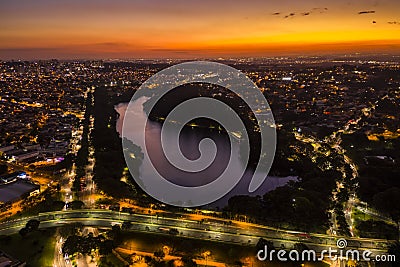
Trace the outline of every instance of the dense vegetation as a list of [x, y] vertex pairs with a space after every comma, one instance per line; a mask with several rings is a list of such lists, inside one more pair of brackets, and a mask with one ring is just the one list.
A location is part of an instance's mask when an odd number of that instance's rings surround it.
[[104, 87], [100, 87], [95, 90], [94, 97], [94, 116], [93, 143], [95, 150], [94, 154], [95, 158], [94, 175], [93, 179], [102, 191], [114, 197], [135, 197], [135, 191], [133, 187], [133, 179], [127, 173], [129, 184], [120, 181], [126, 164], [124, 158], [121, 139], [116, 129], [116, 122], [119, 114], [115, 111], [114, 106], [122, 101], [128, 101], [132, 93], [121, 96], [117, 96]]
[[[340, 172], [334, 169], [324, 169], [323, 167], [328, 161], [334, 166], [340, 166], [341, 162], [334, 154], [324, 157], [318, 157], [314, 163], [310, 158], [314, 150], [311, 145], [300, 142], [295, 139], [290, 131], [282, 129], [278, 133], [278, 144], [276, 156], [273, 166], [272, 171], [276, 173], [281, 173], [284, 168], [299, 176], [298, 181], [294, 181], [284, 186], [269, 192], [263, 196], [235, 196], [230, 199], [226, 212], [236, 214], [243, 214], [258, 222], [266, 222], [271, 225], [282, 227], [294, 228], [309, 231], [321, 231], [328, 228], [328, 215], [327, 210], [336, 207], [331, 207], [331, 195], [336, 183], [342, 176]], [[292, 157], [296, 160], [287, 160]]]
[[85, 104], [85, 111], [83, 123], [82, 139], [80, 141], [81, 148], [78, 151], [75, 161], [76, 165], [76, 175], [74, 180], [72, 189], [75, 191], [80, 191], [80, 184], [81, 186], [80, 179], [86, 175], [86, 171], [85, 168], [88, 163], [89, 153], [89, 137], [90, 117], [93, 111], [92, 100], [92, 93], [89, 92], [86, 99]]
[[[354, 133], [343, 135], [343, 143], [350, 156], [356, 163], [359, 169], [359, 185], [357, 195], [363, 201], [368, 203], [369, 207], [392, 219], [395, 223], [400, 221], [400, 139], [397, 135], [400, 128], [400, 121], [396, 118], [400, 112], [400, 106], [388, 98], [383, 98], [376, 105], [375, 110], [372, 110], [371, 114], [387, 114], [384, 116], [364, 116], [360, 122], [361, 128], [354, 129]], [[365, 234], [378, 236], [382, 230], [392, 226], [388, 225], [382, 227], [381, 223], [371, 222], [366, 222], [359, 227], [367, 225], [375, 224], [380, 227], [370, 228]], [[391, 230], [397, 228], [393, 224]], [[374, 128], [369, 126], [374, 124]]]

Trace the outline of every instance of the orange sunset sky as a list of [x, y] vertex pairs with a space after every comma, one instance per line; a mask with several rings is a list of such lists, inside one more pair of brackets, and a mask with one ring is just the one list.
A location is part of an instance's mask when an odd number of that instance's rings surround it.
[[127, 0], [105, 1], [49, 0], [21, 1], [1, 0], [0, 5], [0, 59], [37, 59], [58, 58], [63, 59], [86, 58], [174, 58], [291, 55], [354, 52], [400, 54], [400, 2], [396, 0], [323, 1], [255, 0], [246, 1], [206, 0], [201, 1], [193, 0], [180, 1], [174, 0]]

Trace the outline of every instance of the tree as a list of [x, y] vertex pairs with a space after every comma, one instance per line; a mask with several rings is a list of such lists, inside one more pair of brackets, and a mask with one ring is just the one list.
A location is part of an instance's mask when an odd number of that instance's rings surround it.
[[72, 209], [82, 209], [82, 208], [84, 205], [85, 204], [81, 201], [76, 200], [74, 201], [73, 201], [69, 203], [69, 207]]
[[99, 253], [102, 255], [107, 255], [111, 253], [114, 248], [114, 245], [112, 240], [104, 240], [104, 241], [100, 243], [99, 249]]
[[71, 235], [73, 236], [69, 236], [64, 243], [62, 249], [63, 253], [68, 253], [66, 254], [72, 255], [77, 252], [80, 252], [80, 245], [82, 241], [82, 239], [81, 237], [76, 235]]
[[129, 230], [131, 228], [132, 224], [130, 221], [124, 221], [122, 225], [122, 229], [125, 230]]
[[304, 251], [310, 249], [303, 243], [297, 243], [294, 245], [294, 249], [298, 251], [300, 253]]
[[390, 240], [394, 240], [398, 238], [398, 229], [395, 225], [387, 223], [383, 221], [369, 220], [365, 221], [359, 221], [356, 226], [357, 230], [359, 230], [360, 236], [360, 237], [373, 238], [383, 238], [383, 237]]
[[385, 213], [390, 215], [394, 221], [398, 221], [400, 218], [400, 188], [394, 187], [392, 188], [386, 190], [386, 191], [376, 194], [373, 198], [373, 203], [376, 208], [381, 211]]
[[394, 255], [396, 260], [396, 262], [392, 262], [392, 266], [395, 267], [399, 267], [400, 265], [400, 260], [399, 262], [400, 256], [400, 241], [399, 243], [398, 241], [393, 244], [389, 246], [388, 253], [390, 255]]
[[237, 215], [241, 214], [245, 215], [254, 216], [254, 217], [259, 216], [262, 210], [262, 204], [261, 200], [258, 196], [254, 197], [245, 195], [237, 195], [239, 196], [234, 196], [229, 199], [228, 202], [228, 209]]
[[181, 259], [182, 262], [184, 267], [197, 267], [197, 263], [190, 257], [186, 256], [183, 256]]
[[270, 250], [274, 249], [274, 246], [272, 241], [267, 240], [263, 238], [260, 238], [257, 243], [256, 245], [256, 249], [257, 251], [262, 250], [264, 250], [264, 247], [267, 246], [268, 248], [268, 250]]
[[147, 264], [151, 263], [153, 258], [150, 256], [146, 255], [144, 258], [146, 264], [147, 262]]
[[20, 228], [19, 234], [23, 237], [25, 237], [29, 232], [29, 230], [25, 227], [21, 229]]
[[82, 229], [83, 225], [82, 223], [73, 223], [69, 224], [66, 224], [59, 228], [59, 233], [63, 238], [67, 238], [70, 236], [78, 234], [78, 232]]
[[107, 232], [107, 237], [108, 235], [109, 239], [113, 240], [115, 245], [119, 244], [121, 240], [121, 228], [120, 226], [116, 224], [117, 225], [112, 226], [112, 228], [111, 230]]
[[165, 257], [165, 254], [162, 249], [160, 249], [154, 252], [154, 256], [160, 260]]
[[179, 232], [176, 228], [172, 228], [169, 230], [169, 234], [174, 235], [178, 235], [179, 233]]
[[28, 230], [30, 232], [38, 230], [40, 223], [40, 221], [33, 219], [29, 220], [26, 224], [26, 227]]

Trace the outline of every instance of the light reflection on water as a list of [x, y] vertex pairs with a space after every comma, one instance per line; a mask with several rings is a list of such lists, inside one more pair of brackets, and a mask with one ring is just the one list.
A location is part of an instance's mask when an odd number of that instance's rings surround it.
[[[191, 175], [189, 180], [187, 174], [174, 169], [168, 162], [161, 152], [162, 150], [159, 137], [161, 130], [161, 124], [156, 122], [149, 121], [147, 124], [146, 137], [147, 144], [154, 144], [150, 146], [148, 145], [147, 148], [151, 154], [152, 161], [157, 163], [157, 170], [170, 181], [177, 184], [189, 186], [196, 186], [209, 183], [219, 175], [230, 156], [233, 152], [234, 166], [238, 166], [238, 174], [242, 163], [239, 157], [239, 144], [235, 143], [231, 144], [231, 150], [227, 139], [217, 133], [212, 134], [213, 139], [218, 148], [218, 156], [212, 166], [203, 171], [200, 175]], [[194, 158], [198, 157], [198, 150], [196, 149], [200, 140], [205, 137], [203, 132], [196, 130], [191, 130], [183, 131], [180, 137], [180, 144], [185, 155], [189, 158]], [[248, 186], [252, 177], [250, 172], [246, 172], [241, 180], [232, 191], [222, 198], [209, 205], [211, 207], [222, 207], [226, 205], [230, 197], [237, 195], [248, 195]], [[291, 180], [295, 180], [298, 178], [293, 176], [285, 177], [279, 177], [269, 176], [260, 187], [259, 189], [249, 195], [251, 195], [263, 195], [267, 192], [285, 184]], [[131, 110], [134, 114], [135, 119], [142, 121], [147, 121], [147, 116], [143, 110], [142, 104], [147, 100], [144, 98], [140, 98], [134, 102]], [[143, 147], [142, 141], [143, 129], [139, 129], [135, 127], [135, 123], [131, 122], [128, 130], [131, 141], [137, 145]], [[121, 103], [115, 106], [115, 109], [120, 115], [116, 125], [117, 131], [121, 134], [124, 115], [129, 103]], [[146, 175], [149, 175], [152, 165], [149, 161], [145, 159], [140, 169], [141, 179], [146, 179]]]

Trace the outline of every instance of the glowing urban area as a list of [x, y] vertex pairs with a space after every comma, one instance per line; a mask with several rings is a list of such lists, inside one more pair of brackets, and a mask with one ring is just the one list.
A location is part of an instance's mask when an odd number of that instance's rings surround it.
[[[77, 1], [0, 1], [0, 267], [96, 267], [229, 267], [393, 267], [400, 266], [400, 7], [398, 0], [332, 1], [290, 0], [212, 1], [153, 0], [149, 1]], [[161, 86], [152, 77], [161, 71], [189, 61], [209, 61], [240, 71], [254, 88], [241, 94], [235, 93], [228, 78], [226, 87], [206, 82], [181, 83], [155, 103], [151, 92], [134, 100], [144, 85], [151, 89]], [[186, 202], [169, 202], [150, 193], [148, 183], [154, 169], [172, 184], [185, 188], [212, 184], [228, 166], [233, 166], [232, 174], [244, 167], [240, 180], [225, 196], [199, 207]], [[230, 130], [215, 120], [202, 117], [182, 123], [168, 118], [169, 114], [181, 104], [197, 97], [223, 103], [243, 122], [248, 140], [241, 131]], [[179, 125], [178, 151], [172, 157], [182, 154], [193, 163], [200, 158], [209, 142], [217, 152], [211, 164], [197, 173], [180, 169], [171, 163], [163, 148], [171, 139], [161, 139], [166, 124]], [[276, 133], [276, 146], [274, 156], [264, 153], [262, 129], [266, 125]], [[265, 167], [268, 155], [272, 164], [261, 185], [253, 192], [249, 192], [252, 176], [259, 166]], [[258, 102], [255, 108], [246, 102], [253, 94], [266, 98], [268, 104]], [[219, 81], [219, 73], [195, 73], [196, 77]], [[185, 74], [183, 69], [164, 84], [173, 85]], [[245, 145], [250, 147], [248, 159], [244, 155]], [[213, 107], [204, 105], [203, 109], [210, 111]]]
[[[219, 60], [240, 70], [252, 79], [269, 101], [275, 117], [278, 139], [276, 156], [269, 175], [276, 181], [261, 195], [234, 195], [224, 202], [197, 208], [181, 208], [165, 205], [146, 195], [135, 183], [124, 161], [119, 131], [122, 107], [128, 102], [140, 84], [158, 71], [179, 62], [170, 60], [102, 61], [5, 61], [1, 63], [1, 189], [0, 259], [15, 266], [27, 261], [30, 266], [122, 266], [142, 264], [147, 265], [202, 265], [221, 266], [225, 264], [248, 266], [257, 265], [257, 251], [267, 245], [271, 248], [321, 251], [329, 246], [335, 248], [338, 238], [346, 238], [348, 248], [370, 251], [374, 254], [398, 254], [399, 224], [399, 138], [400, 86], [398, 57], [389, 57], [383, 60], [348, 57], [316, 57]], [[345, 257], [333, 261], [292, 263], [311, 266], [344, 264]], [[220, 131], [203, 129], [215, 135], [224, 135]], [[199, 130], [193, 124], [186, 133]], [[349, 266], [360, 264], [348, 261]]]

